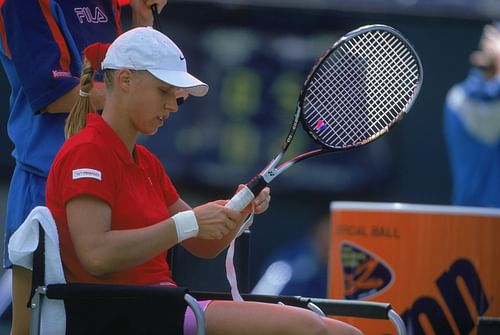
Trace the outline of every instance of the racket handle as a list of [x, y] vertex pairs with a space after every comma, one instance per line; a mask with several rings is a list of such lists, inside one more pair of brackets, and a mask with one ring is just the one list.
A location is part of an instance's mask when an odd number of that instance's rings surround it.
[[248, 182], [245, 187], [233, 196], [230, 201], [226, 205], [226, 207], [239, 211], [241, 211], [254, 199], [256, 194], [260, 193], [261, 190], [268, 185], [267, 183], [261, 175], [257, 175]]
[[241, 212], [255, 197], [252, 191], [246, 186], [245, 187], [235, 194], [225, 206], [232, 209]]

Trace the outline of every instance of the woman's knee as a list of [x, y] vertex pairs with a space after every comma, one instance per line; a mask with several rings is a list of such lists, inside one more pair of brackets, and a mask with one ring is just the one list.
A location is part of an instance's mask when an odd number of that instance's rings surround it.
[[362, 331], [351, 325], [338, 320], [330, 319], [325, 319], [325, 323], [326, 321], [328, 325], [329, 333], [327, 334], [344, 335], [364, 335]]
[[349, 329], [348, 330], [348, 334], [345, 335], [364, 335], [363, 332], [362, 332], [358, 329], [352, 326], [348, 326], [351, 328]]
[[294, 334], [300, 334], [321, 335], [328, 335], [329, 333], [328, 328], [323, 319], [319, 316], [313, 312], [307, 311], [301, 319], [295, 319], [299, 322], [292, 327]]

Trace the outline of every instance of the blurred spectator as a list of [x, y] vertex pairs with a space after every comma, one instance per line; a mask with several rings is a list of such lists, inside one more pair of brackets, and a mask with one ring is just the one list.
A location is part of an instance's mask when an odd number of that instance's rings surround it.
[[499, 25], [486, 25], [480, 40], [480, 49], [471, 55], [471, 62], [473, 67], [465, 81], [452, 87], [447, 95], [444, 113], [445, 136], [453, 182], [452, 203], [456, 205], [495, 207], [500, 207], [500, 34]]
[[261, 277], [252, 291], [255, 294], [282, 295], [297, 295], [311, 297], [326, 298], [327, 292], [327, 274], [330, 234], [329, 235], [330, 225], [329, 215], [326, 215], [314, 220], [309, 232], [302, 237], [298, 239], [290, 241], [278, 248], [264, 265]]

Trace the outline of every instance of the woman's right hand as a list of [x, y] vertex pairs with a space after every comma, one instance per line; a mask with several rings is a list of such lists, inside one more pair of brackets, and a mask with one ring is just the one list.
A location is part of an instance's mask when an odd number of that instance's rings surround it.
[[130, 0], [130, 6], [132, 10], [132, 27], [151, 26], [153, 25], [153, 15], [151, 9], [152, 4], [156, 4], [160, 13], [163, 8], [167, 4], [168, 0]]
[[480, 50], [475, 51], [471, 54], [470, 59], [471, 64], [483, 70], [484, 75], [489, 79], [500, 75], [500, 27], [489, 24], [484, 27], [480, 42]]
[[217, 201], [211, 202], [198, 206], [193, 209], [199, 226], [199, 230], [197, 238], [208, 240], [221, 239], [228, 234], [233, 231], [238, 227], [238, 222], [242, 221], [242, 215], [234, 210], [224, 207], [227, 201], [223, 200], [219, 200]]
[[486, 25], [484, 29], [480, 44], [482, 51], [489, 55], [491, 59], [493, 71], [492, 75], [496, 76], [500, 75], [500, 27], [492, 25]]

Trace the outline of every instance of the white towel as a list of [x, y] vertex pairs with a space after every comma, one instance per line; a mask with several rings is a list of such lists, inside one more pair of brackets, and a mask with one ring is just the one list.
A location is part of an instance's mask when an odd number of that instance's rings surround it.
[[[32, 270], [33, 266], [33, 254], [38, 245], [39, 239], [39, 223], [45, 231], [45, 284], [66, 283], [65, 279], [60, 255], [58, 234], [55, 222], [48, 208], [43, 206], [38, 206], [33, 209], [20, 227], [15, 232], [11, 237], [8, 244], [9, 258], [13, 264]], [[41, 334], [46, 335], [56, 335], [65, 334], [66, 320], [64, 305], [63, 301], [59, 300], [45, 299], [43, 305], [41, 319]]]

